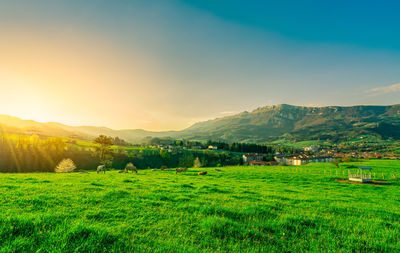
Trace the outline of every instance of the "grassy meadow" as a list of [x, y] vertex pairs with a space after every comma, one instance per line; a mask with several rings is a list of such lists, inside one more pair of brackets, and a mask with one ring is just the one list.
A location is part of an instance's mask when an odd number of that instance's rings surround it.
[[[0, 174], [0, 252], [216, 252], [333, 251], [346, 252], [375, 251], [400, 252], [400, 181], [391, 180], [394, 171], [400, 176], [400, 161], [367, 161], [360, 163], [340, 164], [339, 169], [331, 164], [312, 164], [300, 166], [223, 167], [219, 172], [212, 168], [190, 169], [185, 173], [176, 175], [174, 171], [162, 171], [140, 170], [138, 174], [120, 174], [115, 171], [99, 174], [94, 172], [61, 174], [50, 173]], [[348, 165], [372, 166], [379, 180], [383, 175], [390, 185], [364, 185], [339, 182], [334, 178], [346, 178]], [[209, 171], [207, 176], [196, 175], [200, 171]]]

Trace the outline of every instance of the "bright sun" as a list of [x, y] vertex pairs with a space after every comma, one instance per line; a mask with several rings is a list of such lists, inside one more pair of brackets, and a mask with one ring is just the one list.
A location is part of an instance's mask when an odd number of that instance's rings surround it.
[[51, 118], [50, 112], [52, 107], [42, 89], [39, 85], [32, 84], [32, 82], [21, 78], [7, 76], [0, 72], [0, 86], [2, 91], [0, 96], [3, 106], [0, 112], [0, 114], [6, 114], [27, 119], [33, 119], [39, 121], [49, 121]]

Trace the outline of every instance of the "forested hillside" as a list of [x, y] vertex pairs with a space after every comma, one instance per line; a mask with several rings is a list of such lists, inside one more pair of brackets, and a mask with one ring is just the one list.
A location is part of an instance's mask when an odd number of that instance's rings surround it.
[[400, 105], [388, 106], [362, 106], [342, 107], [338, 106], [318, 107], [305, 107], [282, 104], [282, 105], [262, 107], [250, 112], [244, 112], [236, 115], [198, 123], [178, 134], [187, 138], [202, 140], [208, 139], [250, 142], [265, 142], [283, 139], [294, 141], [313, 140], [319, 139], [336, 142], [351, 139], [361, 135], [372, 135], [378, 138], [400, 138]]

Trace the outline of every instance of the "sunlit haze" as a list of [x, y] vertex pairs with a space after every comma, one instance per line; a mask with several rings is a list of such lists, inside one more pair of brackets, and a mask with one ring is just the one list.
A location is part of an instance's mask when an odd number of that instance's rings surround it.
[[[400, 104], [400, 23], [398, 18], [399, 4], [395, 1], [388, 1], [385, 5], [370, 1], [349, 4], [345, 1], [335, 2], [335, 7], [320, 1], [308, 1], [302, 4], [291, 1], [274, 4], [261, 3], [254, 6], [247, 1], [155, 1], [21, 1], [8, 0], [0, 2], [0, 113], [44, 122], [54, 121], [72, 125], [87, 125], [106, 126], [117, 129], [130, 128], [141, 128], [149, 130], [180, 130], [195, 122], [229, 115], [263, 106], [284, 103], [298, 105]], [[310, 17], [309, 13], [320, 14]]]

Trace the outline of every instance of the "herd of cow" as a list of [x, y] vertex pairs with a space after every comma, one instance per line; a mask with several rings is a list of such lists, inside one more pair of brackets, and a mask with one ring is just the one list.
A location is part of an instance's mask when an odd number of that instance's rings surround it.
[[[137, 170], [136, 165], [135, 167], [132, 163], [128, 163], [125, 167], [125, 169], [123, 170], [118, 171], [118, 173], [129, 173], [130, 170], [133, 173], [138, 173]], [[105, 175], [107, 169], [106, 165], [99, 165], [97, 168], [97, 174], [101, 173], [102, 171]], [[185, 172], [189, 169], [186, 168], [179, 168], [175, 169], [175, 171], [176, 174], [180, 173]], [[163, 167], [158, 170], [165, 171], [171, 171], [174, 169], [169, 169], [167, 168]], [[207, 171], [201, 171], [203, 172], [198, 172], [198, 175], [207, 175]], [[159, 169], [152, 169], [152, 171], [156, 171]], [[218, 171], [222, 171], [217, 169], [216, 169]]]

